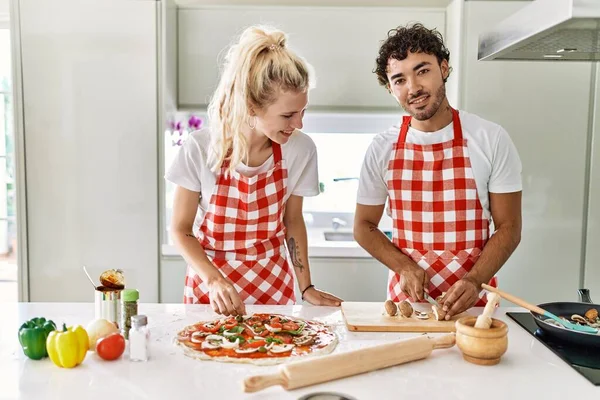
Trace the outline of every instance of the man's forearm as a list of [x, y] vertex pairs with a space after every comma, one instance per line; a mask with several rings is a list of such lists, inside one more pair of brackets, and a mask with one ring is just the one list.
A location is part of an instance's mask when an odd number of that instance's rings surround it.
[[494, 234], [487, 242], [478, 260], [470, 271], [466, 274], [465, 278], [472, 279], [476, 284], [479, 289], [482, 283], [488, 283], [492, 278], [500, 269], [505, 263], [517, 247], [520, 242], [521, 236], [521, 226], [507, 225], [497, 229]]
[[406, 264], [412, 260], [399, 250], [376, 225], [366, 221], [362, 221], [355, 224], [354, 233], [354, 237], [357, 242], [362, 247], [370, 254], [379, 261], [385, 265], [391, 270], [397, 273], [401, 272]]

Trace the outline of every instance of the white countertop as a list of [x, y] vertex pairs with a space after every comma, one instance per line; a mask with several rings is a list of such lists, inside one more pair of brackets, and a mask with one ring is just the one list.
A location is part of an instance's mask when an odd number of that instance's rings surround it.
[[[504, 314], [517, 309], [499, 308], [494, 316], [509, 324], [509, 347], [500, 364], [488, 367], [474, 365], [464, 361], [458, 348], [436, 350], [426, 359], [331, 382], [290, 391], [277, 387], [251, 394], [242, 393], [241, 386], [243, 378], [250, 375], [275, 372], [278, 366], [264, 367], [194, 360], [186, 357], [172, 344], [173, 335], [183, 326], [216, 316], [206, 305], [187, 306], [180, 304], [140, 304], [139, 312], [148, 315], [152, 338], [151, 347], [151, 360], [146, 363], [132, 363], [125, 357], [108, 363], [90, 351], [83, 363], [74, 369], [62, 369], [53, 365], [49, 359], [34, 361], [24, 356], [17, 339], [18, 328], [25, 320], [42, 316], [59, 324], [86, 324], [95, 316], [93, 303], [14, 303], [0, 306], [0, 399], [146, 399], [297, 399], [305, 394], [323, 391], [339, 392], [360, 399], [478, 399], [547, 399], [600, 398], [600, 387], [594, 386]], [[419, 335], [415, 333], [356, 333], [347, 331], [339, 308], [305, 306], [247, 306], [247, 312], [268, 312], [288, 314], [323, 321], [335, 327], [340, 339], [336, 353]], [[476, 308], [469, 312], [477, 316], [482, 310]]]

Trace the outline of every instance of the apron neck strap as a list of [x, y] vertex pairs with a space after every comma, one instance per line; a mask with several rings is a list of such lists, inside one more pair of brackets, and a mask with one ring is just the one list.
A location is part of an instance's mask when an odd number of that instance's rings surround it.
[[276, 164], [282, 160], [281, 144], [280, 146], [280, 144], [273, 141], [272, 142], [272, 147], [274, 159], [274, 164]]
[[[454, 135], [454, 139], [458, 140], [462, 140], [463, 137], [461, 124], [459, 114], [457, 110], [451, 107], [452, 114], [452, 118]], [[404, 116], [401, 127], [399, 136], [398, 143], [405, 143], [409, 128], [412, 117], [410, 116]]]

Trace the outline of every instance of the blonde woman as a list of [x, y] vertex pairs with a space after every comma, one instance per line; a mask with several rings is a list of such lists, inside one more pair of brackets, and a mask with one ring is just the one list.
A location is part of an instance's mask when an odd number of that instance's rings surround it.
[[[264, 27], [250, 27], [244, 31], [238, 42], [228, 50], [220, 81], [208, 109], [210, 127], [192, 133], [181, 149], [165, 177], [177, 185], [174, 198], [172, 225], [174, 241], [188, 263], [184, 295], [184, 303], [210, 303], [215, 312], [227, 315], [245, 314], [245, 304], [295, 304], [294, 275], [286, 257], [286, 243], [302, 297], [306, 301], [315, 305], [339, 306], [341, 298], [319, 290], [312, 284], [308, 262], [307, 235], [302, 213], [303, 196], [318, 195], [317, 153], [313, 141], [299, 130], [308, 101], [309, 79], [308, 65], [286, 47], [286, 36], [283, 32]], [[194, 221], [198, 221], [197, 232], [193, 233]]]

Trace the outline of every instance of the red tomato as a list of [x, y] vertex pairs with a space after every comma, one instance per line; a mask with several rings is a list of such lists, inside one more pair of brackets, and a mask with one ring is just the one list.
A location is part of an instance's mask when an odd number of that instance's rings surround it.
[[237, 321], [232, 321], [234, 322], [225, 322], [225, 324], [224, 325], [227, 330], [231, 329], [237, 326], [238, 325]]
[[262, 346], [266, 346], [266, 341], [264, 340], [259, 340], [254, 342], [248, 343], [247, 343], [246, 347], [253, 348], [257, 348]]
[[272, 321], [270, 325], [273, 328], [277, 329], [281, 329], [283, 325], [279, 322], [274, 322]]
[[99, 339], [96, 344], [96, 352], [102, 359], [107, 360], [114, 360], [120, 357], [123, 353], [125, 349], [125, 340], [123, 336], [119, 333], [115, 332]]
[[274, 337], [281, 340], [286, 344], [291, 344], [292, 342], [292, 337], [288, 335], [275, 335]]
[[206, 327], [205, 324], [202, 324], [198, 326], [199, 329], [204, 332], [216, 333], [220, 328], [222, 325], [222, 323], [218, 322], [214, 327], [210, 328]]
[[296, 331], [299, 329], [299, 325], [293, 322], [285, 322], [287, 323], [283, 323], [283, 330], [290, 331]]

